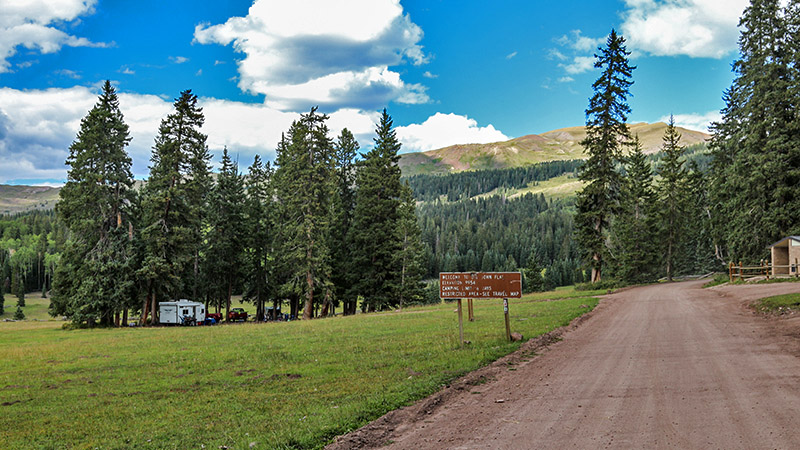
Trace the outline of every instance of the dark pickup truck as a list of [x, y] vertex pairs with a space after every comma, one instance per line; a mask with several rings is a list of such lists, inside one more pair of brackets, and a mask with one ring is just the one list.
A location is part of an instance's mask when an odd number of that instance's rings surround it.
[[246, 321], [248, 316], [247, 312], [245, 312], [243, 308], [232, 308], [228, 314], [227, 321]]

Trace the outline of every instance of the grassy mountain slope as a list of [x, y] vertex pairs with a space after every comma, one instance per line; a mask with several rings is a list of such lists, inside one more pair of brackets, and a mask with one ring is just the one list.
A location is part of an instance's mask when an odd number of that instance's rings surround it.
[[5, 185], [0, 184], [0, 215], [16, 213], [35, 210], [43, 210], [52, 209], [58, 199], [59, 188], [39, 186]]
[[[585, 127], [573, 127], [555, 130], [539, 135], [529, 135], [503, 142], [484, 144], [474, 144], [456, 145], [426, 152], [402, 154], [399, 164], [404, 175], [409, 176], [419, 174], [446, 173], [470, 170], [517, 167], [545, 161], [585, 158], [583, 150], [579, 143], [585, 136]], [[638, 134], [646, 154], [655, 153], [660, 149], [666, 124], [662, 122], [652, 124], [638, 123], [630, 126], [632, 134]], [[710, 138], [709, 134], [677, 127], [682, 137], [681, 144], [687, 146], [702, 142]]]

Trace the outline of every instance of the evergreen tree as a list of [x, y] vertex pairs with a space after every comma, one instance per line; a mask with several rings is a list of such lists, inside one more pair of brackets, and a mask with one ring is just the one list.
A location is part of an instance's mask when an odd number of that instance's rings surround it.
[[204, 122], [203, 109], [197, 106], [197, 97], [187, 89], [175, 100], [172, 113], [162, 120], [151, 157], [150, 175], [142, 193], [143, 238], [145, 255], [139, 275], [146, 284], [146, 300], [143, 306], [142, 323], [151, 314], [151, 323], [156, 324], [158, 302], [176, 298], [186, 290], [181, 277], [185, 274], [195, 254], [196, 247], [195, 218], [191, 216], [198, 211], [191, 201], [190, 184], [194, 158], [206, 147], [206, 135], [199, 131]]
[[687, 223], [685, 238], [683, 242], [681, 253], [685, 256], [685, 269], [688, 273], [697, 274], [704, 274], [722, 269], [722, 264], [715, 257], [711, 218], [711, 211], [708, 200], [708, 184], [706, 176], [695, 161], [690, 161], [686, 182], [687, 190], [687, 196], [685, 219]]
[[263, 164], [260, 157], [256, 155], [245, 180], [247, 193], [245, 213], [246, 234], [245, 277], [244, 300], [253, 302], [256, 306], [258, 320], [265, 319], [265, 302], [271, 295], [274, 301], [273, 308], [278, 309], [278, 298], [275, 294], [271, 275], [274, 258], [274, 238], [273, 196], [272, 179], [273, 171], [269, 162]]
[[130, 158], [125, 149], [130, 141], [128, 127], [124, 122], [116, 92], [107, 80], [98, 101], [81, 122], [81, 127], [75, 140], [70, 147], [70, 154], [66, 162], [70, 167], [67, 183], [60, 191], [56, 210], [60, 219], [70, 231], [70, 238], [63, 255], [64, 263], [54, 275], [55, 288], [50, 308], [51, 315], [65, 315], [75, 322], [99, 322], [104, 325], [111, 325], [113, 316], [127, 305], [130, 293], [129, 287], [133, 284], [132, 249], [130, 243], [132, 224], [131, 206], [135, 201]]
[[25, 316], [21, 306], [19, 304], [13, 317], [15, 321], [16, 320], [24, 320], [25, 318]]
[[422, 262], [423, 248], [420, 239], [420, 231], [416, 214], [416, 204], [410, 186], [406, 183], [401, 186], [400, 204], [398, 212], [397, 237], [399, 244], [399, 249], [395, 255], [395, 267], [399, 269], [400, 277], [397, 288], [398, 307], [402, 308], [405, 304], [422, 302], [424, 293], [422, 280], [423, 268]]
[[351, 230], [355, 205], [355, 194], [356, 172], [355, 159], [359, 149], [359, 145], [352, 133], [345, 127], [337, 139], [335, 146], [336, 195], [334, 196], [333, 215], [333, 224], [330, 237], [332, 276], [335, 297], [342, 302], [344, 315], [356, 314], [357, 298], [348, 294], [348, 273], [352, 270], [351, 263], [352, 244], [347, 240], [352, 237]]
[[362, 309], [370, 311], [380, 310], [396, 307], [399, 302], [398, 291], [399, 278], [395, 262], [395, 254], [400, 250], [400, 243], [397, 236], [398, 212], [400, 205], [401, 188], [398, 150], [402, 147], [393, 128], [393, 121], [384, 108], [376, 131], [375, 146], [364, 155], [358, 169], [356, 181], [356, 202], [354, 211], [351, 240], [352, 244], [351, 296], [363, 296]]
[[591, 282], [601, 281], [603, 265], [607, 252], [607, 229], [616, 207], [621, 181], [617, 166], [621, 158], [621, 147], [631, 139], [626, 120], [631, 108], [626, 103], [632, 81], [632, 71], [636, 68], [628, 63], [630, 53], [626, 50], [624, 38], [612, 29], [605, 48], [600, 48], [596, 58], [595, 67], [602, 69], [601, 75], [592, 86], [595, 93], [591, 98], [586, 113], [586, 138], [580, 143], [589, 155], [578, 177], [587, 184], [577, 195], [577, 205], [576, 224], [578, 232], [577, 237], [590, 263], [592, 272]]
[[796, 119], [800, 75], [796, 63], [799, 47], [795, 38], [800, 21], [797, 1], [782, 9], [780, 0], [753, 0], [740, 19], [741, 36], [739, 40], [740, 58], [733, 63], [735, 78], [725, 95], [726, 105], [722, 112], [722, 120], [713, 126], [714, 136], [711, 146], [714, 159], [710, 192], [711, 210], [719, 213], [712, 217], [720, 257], [755, 262], [764, 257], [766, 246], [784, 236], [800, 232], [800, 131], [800, 123]]
[[17, 298], [17, 307], [25, 307], [25, 284], [24, 279], [21, 275], [17, 275], [18, 271], [14, 270], [14, 275], [16, 275], [16, 281], [15, 285], [17, 290], [13, 293]]
[[303, 319], [313, 318], [315, 293], [322, 291], [324, 302], [329, 302], [331, 295], [328, 237], [331, 219], [331, 199], [335, 190], [333, 168], [333, 143], [328, 136], [327, 115], [317, 113], [316, 108], [312, 110], [293, 123], [288, 134], [288, 139], [282, 140], [277, 153], [275, 179], [276, 195], [280, 210], [281, 232], [281, 247], [280, 254], [283, 259], [285, 286], [287, 292], [304, 298]]
[[664, 248], [664, 262], [667, 280], [672, 281], [675, 273], [676, 263], [678, 259], [681, 238], [684, 233], [684, 223], [685, 205], [687, 196], [686, 173], [683, 160], [684, 147], [679, 144], [681, 137], [674, 125], [674, 120], [671, 116], [663, 138], [662, 152], [663, 156], [659, 169], [660, 180], [658, 184], [660, 210], [660, 228], [662, 232], [662, 241]]
[[226, 317], [230, 310], [231, 295], [240, 275], [242, 263], [242, 251], [245, 241], [244, 215], [243, 210], [245, 197], [243, 177], [239, 174], [237, 164], [232, 162], [225, 147], [221, 162], [221, 168], [211, 195], [207, 241], [208, 245], [207, 256], [211, 270], [207, 273], [210, 283], [210, 290], [215, 303], [225, 306]]
[[544, 279], [542, 275], [542, 268], [539, 264], [539, 257], [535, 248], [533, 248], [528, 257], [526, 266], [523, 272], [525, 284], [525, 293], [536, 292], [540, 292], [544, 290]]
[[[188, 178], [186, 183], [187, 207], [190, 211], [188, 224], [191, 234], [191, 240], [193, 244], [191, 268], [187, 270], [184, 276], [188, 285], [185, 290], [187, 294], [191, 291], [191, 298], [196, 301], [208, 295], [208, 277], [201, 274], [201, 268], [204, 264], [202, 252], [205, 245], [204, 229], [207, 224], [207, 214], [211, 206], [208, 202], [214, 181], [211, 176], [210, 154], [207, 146], [199, 143], [188, 147], [188, 159], [189, 163]], [[197, 136], [202, 140], [205, 136]]]
[[650, 281], [656, 278], [657, 272], [656, 261], [658, 236], [657, 229], [658, 225], [655, 212], [656, 197], [653, 188], [653, 175], [652, 168], [642, 150], [641, 144], [637, 134], [632, 143], [632, 150], [625, 162], [626, 175], [622, 185], [619, 214], [614, 219], [614, 230], [617, 260], [616, 277], [630, 283], [638, 283]]

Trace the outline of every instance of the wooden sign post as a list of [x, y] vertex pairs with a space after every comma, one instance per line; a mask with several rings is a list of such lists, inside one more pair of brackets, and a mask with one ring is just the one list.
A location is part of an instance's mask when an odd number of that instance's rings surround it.
[[504, 313], [505, 324], [506, 336], [507, 340], [511, 341], [511, 337], [510, 324], [509, 314], [508, 299], [504, 297], [503, 301]]
[[506, 338], [511, 341], [510, 322], [508, 308], [508, 298], [521, 298], [521, 272], [450, 272], [448, 273], [440, 273], [440, 299], [454, 299], [458, 301], [459, 338], [461, 346], [464, 342], [462, 310], [462, 299], [466, 298], [468, 302], [468, 309], [469, 321], [474, 321], [473, 304], [473, 299], [488, 298], [503, 298]]
[[459, 298], [457, 301], [458, 320], [459, 326], [459, 341], [460, 345], [463, 345], [464, 341], [463, 331], [463, 327], [462, 304], [462, 299]]

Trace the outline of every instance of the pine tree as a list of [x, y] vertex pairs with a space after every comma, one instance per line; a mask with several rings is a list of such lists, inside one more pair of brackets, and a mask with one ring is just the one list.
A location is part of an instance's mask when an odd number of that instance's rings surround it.
[[722, 265], [715, 257], [711, 218], [711, 211], [708, 201], [708, 186], [707, 177], [695, 161], [691, 161], [687, 175], [687, 197], [685, 219], [687, 223], [686, 232], [681, 251], [685, 258], [686, 269], [689, 273], [702, 274], [722, 270]]
[[223, 151], [220, 171], [211, 194], [207, 239], [208, 243], [207, 257], [211, 269], [207, 275], [210, 282], [211, 293], [217, 304], [224, 305], [227, 318], [230, 308], [232, 291], [240, 276], [242, 263], [242, 251], [245, 241], [244, 215], [243, 210], [245, 197], [243, 179], [238, 170], [238, 166], [230, 158], [226, 147]]
[[191, 201], [190, 184], [194, 158], [206, 147], [206, 135], [199, 131], [205, 121], [201, 108], [197, 106], [197, 97], [187, 89], [175, 100], [172, 112], [161, 122], [151, 158], [150, 174], [142, 195], [143, 237], [145, 255], [139, 275], [146, 284], [146, 300], [143, 306], [142, 323], [151, 314], [151, 323], [156, 323], [158, 300], [174, 299], [186, 291], [182, 278], [194, 258], [196, 246], [195, 218], [191, 216], [198, 211]]
[[664, 262], [667, 280], [672, 281], [676, 271], [676, 262], [679, 256], [678, 252], [684, 230], [684, 216], [686, 207], [687, 193], [686, 174], [683, 157], [684, 147], [679, 144], [681, 137], [674, 125], [674, 120], [671, 116], [663, 138], [662, 152], [663, 156], [659, 168], [660, 180], [658, 184], [660, 210], [660, 226], [664, 251]]
[[130, 298], [130, 287], [133, 283], [132, 248], [130, 244], [132, 221], [131, 207], [135, 200], [130, 158], [125, 149], [130, 141], [129, 131], [119, 107], [119, 100], [110, 82], [106, 80], [97, 103], [82, 121], [77, 137], [70, 147], [70, 154], [66, 162], [70, 167], [67, 183], [60, 191], [56, 210], [60, 218], [70, 231], [70, 239], [63, 254], [63, 262], [54, 275], [54, 289], [50, 310], [52, 315], [65, 315], [75, 322], [99, 322], [104, 325], [111, 325], [114, 314], [125, 308]]
[[577, 239], [586, 252], [592, 270], [592, 283], [601, 281], [603, 265], [607, 252], [607, 228], [616, 207], [621, 181], [617, 166], [621, 159], [621, 147], [631, 139], [626, 120], [631, 108], [626, 103], [632, 81], [632, 71], [636, 68], [628, 63], [630, 53], [626, 50], [624, 38], [612, 29], [605, 48], [600, 48], [596, 58], [595, 67], [602, 69], [602, 73], [592, 86], [595, 93], [589, 101], [586, 124], [587, 137], [581, 142], [589, 156], [578, 177], [587, 184], [577, 195], [577, 205], [576, 226], [578, 230]]
[[323, 292], [323, 302], [330, 301], [331, 294], [328, 238], [331, 219], [331, 201], [334, 191], [333, 158], [333, 143], [328, 136], [327, 115], [317, 113], [316, 108], [312, 110], [293, 123], [285, 140], [279, 145], [276, 159], [275, 188], [280, 211], [281, 231], [281, 256], [285, 273], [286, 291], [305, 299], [302, 318], [311, 320], [314, 312], [315, 292]]
[[16, 320], [23, 320], [25, 319], [25, 315], [20, 305], [18, 305], [15, 313], [13, 317], [15, 321]]
[[626, 175], [622, 184], [619, 213], [614, 220], [615, 249], [617, 266], [614, 273], [617, 277], [629, 283], [639, 283], [653, 280], [657, 275], [656, 261], [657, 225], [655, 210], [656, 198], [653, 188], [653, 170], [643, 151], [637, 134], [631, 145], [631, 153], [625, 160]]
[[797, 2], [792, 2], [784, 9], [778, 0], [753, 0], [740, 19], [741, 33], [739, 43], [741, 58], [734, 62], [735, 79], [726, 93], [722, 120], [713, 127], [712, 152], [714, 156], [710, 199], [713, 205], [712, 211], [721, 213], [713, 217], [716, 238], [724, 248], [718, 253], [729, 258], [754, 262], [766, 256], [765, 247], [783, 236], [800, 232], [800, 182], [800, 124], [796, 119], [800, 75], [796, 63], [799, 48], [794, 37], [800, 21]]
[[539, 263], [540, 256], [537, 253], [536, 248], [532, 248], [527, 260], [525, 268], [523, 272], [525, 283], [525, 293], [536, 292], [540, 292], [544, 290], [544, 279], [542, 275], [542, 268]]
[[395, 265], [395, 255], [401, 247], [396, 233], [401, 192], [399, 161], [398, 152], [401, 146], [393, 129], [393, 121], [384, 108], [376, 131], [375, 146], [365, 154], [358, 168], [356, 183], [356, 202], [354, 211], [351, 240], [352, 244], [351, 296], [363, 296], [362, 309], [372, 311], [391, 308], [398, 305], [399, 299], [396, 294], [399, 278]]
[[335, 297], [342, 302], [344, 315], [356, 314], [357, 298], [348, 295], [348, 273], [352, 269], [350, 264], [352, 249], [352, 243], [347, 240], [352, 237], [351, 230], [355, 205], [355, 182], [356, 173], [355, 159], [359, 149], [359, 145], [352, 133], [346, 127], [341, 132], [335, 144], [336, 195], [334, 196], [333, 215], [333, 224], [330, 237], [332, 276]]
[[416, 214], [416, 202], [413, 197], [413, 193], [407, 182], [401, 186], [400, 206], [398, 212], [397, 237], [400, 245], [395, 257], [395, 267], [399, 269], [399, 279], [397, 290], [398, 305], [401, 309], [405, 304], [422, 302], [424, 293], [422, 280], [423, 268], [422, 262], [423, 248], [420, 238], [420, 231]]
[[18, 271], [14, 271], [14, 275], [16, 275], [16, 284], [15, 282], [16, 289], [14, 294], [17, 298], [17, 307], [25, 307], [25, 285], [24, 278], [21, 274], [21, 269], [19, 270], [20, 274], [17, 275]]
[[273, 192], [272, 182], [273, 171], [269, 162], [263, 164], [259, 155], [256, 155], [245, 180], [247, 193], [245, 213], [246, 234], [245, 279], [244, 299], [253, 302], [256, 306], [258, 320], [266, 319], [265, 314], [265, 302], [271, 296], [274, 300], [273, 306], [277, 312], [278, 298], [274, 291], [274, 281], [271, 275], [274, 263], [274, 241]]

